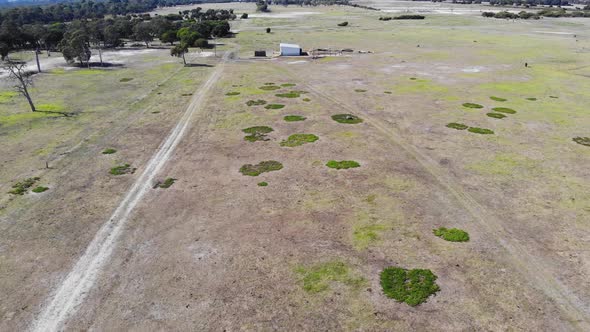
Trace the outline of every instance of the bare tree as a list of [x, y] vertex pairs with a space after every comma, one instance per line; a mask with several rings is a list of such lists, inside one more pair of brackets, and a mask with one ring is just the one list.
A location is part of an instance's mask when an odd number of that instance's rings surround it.
[[14, 90], [23, 95], [27, 100], [29, 104], [32, 111], [35, 112], [37, 111], [30, 95], [28, 88], [32, 86], [33, 82], [32, 78], [30, 73], [26, 71], [26, 63], [18, 62], [7, 60], [2, 64], [2, 68], [9, 73], [9, 78], [14, 82], [13, 86]]

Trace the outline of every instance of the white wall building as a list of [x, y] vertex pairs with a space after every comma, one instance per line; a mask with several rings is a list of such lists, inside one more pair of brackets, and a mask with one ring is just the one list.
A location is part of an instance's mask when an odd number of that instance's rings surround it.
[[280, 43], [280, 55], [283, 56], [297, 56], [301, 55], [302, 51], [299, 45], [294, 44]]

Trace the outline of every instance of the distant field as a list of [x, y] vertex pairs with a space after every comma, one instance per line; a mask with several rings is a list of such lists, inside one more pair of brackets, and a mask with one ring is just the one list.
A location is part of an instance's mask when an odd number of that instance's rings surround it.
[[[507, 21], [480, 17], [479, 7], [446, 4], [362, 2], [387, 9], [407, 8], [427, 16], [424, 20], [378, 21], [385, 13], [346, 7], [271, 7], [273, 13], [256, 17], [254, 4], [200, 5], [205, 8], [229, 8], [255, 15], [232, 23], [236, 37], [218, 40], [217, 53], [236, 52], [224, 65], [220, 57], [192, 57], [191, 62], [212, 66], [185, 67], [165, 49], [126, 55], [123, 66], [106, 69], [72, 69], [59, 65], [35, 78], [34, 99], [45, 107], [75, 113], [74, 117], [28, 113], [26, 101], [3, 86], [0, 92], [0, 288], [4, 300], [0, 309], [0, 330], [18, 330], [28, 326], [142, 172], [146, 164], [190, 104], [191, 99], [218, 68], [222, 74], [208, 92], [200, 110], [189, 119], [190, 128], [126, 223], [114, 251], [85, 300], [65, 323], [69, 330], [357, 330], [369, 331], [546, 330], [558, 331], [583, 330], [589, 327], [590, 233], [590, 147], [577, 138], [590, 137], [590, 19]], [[399, 300], [403, 291], [384, 291], [384, 268], [399, 267], [396, 273], [435, 275], [435, 286], [425, 296]], [[303, 48], [353, 49], [353, 53], [316, 59], [301, 57], [253, 59], [254, 50], [278, 51], [279, 42], [298, 43]], [[15, 195], [7, 193], [16, 182], [35, 177], [46, 192]], [[156, 10], [159, 15], [186, 9], [175, 7]]]

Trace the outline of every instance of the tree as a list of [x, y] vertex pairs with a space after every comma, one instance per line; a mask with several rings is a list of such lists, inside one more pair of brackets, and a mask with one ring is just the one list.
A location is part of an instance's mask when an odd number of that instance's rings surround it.
[[63, 39], [60, 44], [60, 48], [66, 61], [70, 63], [77, 61], [79, 61], [81, 66], [87, 65], [88, 67], [90, 66], [89, 62], [91, 55], [91, 51], [89, 45], [89, 37], [83, 29], [77, 29], [79, 30], [70, 31], [66, 32]]
[[168, 30], [161, 34], [160, 39], [161, 42], [166, 43], [170, 43], [172, 46], [175, 41], [178, 41], [177, 32], [176, 30]]
[[188, 46], [192, 46], [195, 42], [197, 39], [202, 38], [201, 34], [195, 31], [190, 27], [185, 27], [180, 29], [179, 29], [177, 33], [177, 37], [180, 41]]
[[241, 19], [248, 19], [248, 14], [247, 13], [243, 13], [241, 16]]
[[199, 38], [201, 39], [197, 39], [194, 43], [194, 46], [200, 48], [201, 50], [209, 47], [208, 40], [203, 38]]
[[36, 109], [31, 97], [28, 88], [33, 84], [32, 78], [30, 73], [26, 71], [26, 63], [18, 62], [14, 62], [8, 59], [1, 67], [9, 73], [9, 79], [14, 82], [13, 88], [27, 99], [32, 112], [36, 112]]
[[271, 32], [271, 28], [266, 28], [266, 33], [270, 33]]
[[149, 43], [154, 40], [153, 39], [153, 30], [152, 26], [150, 22], [144, 21], [135, 25], [133, 29], [135, 39], [138, 40], [142, 41], [147, 45], [145, 46], [149, 48]]
[[184, 65], [186, 65], [185, 53], [188, 52], [188, 46], [186, 43], [182, 42], [178, 45], [177, 45], [170, 50], [171, 55], [173, 56], [182, 57]]
[[4, 41], [1, 41], [0, 39], [0, 56], [2, 61], [4, 61], [8, 55], [11, 49], [10, 45]]
[[255, 10], [258, 12], [270, 12], [269, 8], [268, 10], [268, 5], [266, 1], [264, 0], [258, 0], [256, 4], [257, 9]]

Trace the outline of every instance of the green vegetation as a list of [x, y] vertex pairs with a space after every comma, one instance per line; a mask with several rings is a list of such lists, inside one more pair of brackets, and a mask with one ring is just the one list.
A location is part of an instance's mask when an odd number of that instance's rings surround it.
[[173, 178], [166, 178], [163, 182], [159, 181], [158, 180], [154, 186], [154, 188], [161, 188], [166, 189], [170, 187], [174, 184], [177, 179]]
[[441, 228], [435, 229], [433, 231], [434, 235], [443, 239], [447, 241], [454, 242], [465, 242], [469, 241], [469, 234], [466, 232], [462, 230], [455, 228], [448, 229], [444, 227], [439, 227]]
[[479, 105], [481, 104], [469, 103], [463, 103], [462, 106], [467, 108], [480, 109], [484, 107], [485, 106]]
[[496, 107], [491, 109], [494, 110], [492, 111], [503, 113], [510, 114], [514, 114], [517, 112], [514, 110], [509, 108], [501, 107]]
[[489, 129], [482, 128], [476, 127], [470, 127], [468, 130], [469, 132], [481, 134], [487, 135], [488, 134], [494, 134], [494, 131], [493, 131]]
[[297, 85], [293, 83], [292, 83], [285, 83], [280, 85], [283, 87], [293, 87]]
[[237, 92], [234, 91], [226, 93], [226, 96], [233, 96], [240, 95], [240, 92]]
[[306, 102], [310, 102], [312, 100], [309, 98], [303, 98], [302, 100]]
[[102, 154], [113, 154], [117, 152], [117, 150], [112, 148], [108, 148], [104, 150], [103, 149]]
[[285, 93], [276, 94], [275, 96], [285, 98], [296, 98], [300, 97], [300, 94], [298, 92], [292, 91], [291, 92]]
[[491, 96], [490, 99], [496, 101], [500, 102], [504, 102], [508, 100], [507, 99], [494, 96]]
[[267, 141], [269, 140], [267, 136], [265, 135], [273, 131], [274, 130], [270, 127], [266, 126], [253, 126], [255, 127], [251, 127], [241, 130], [245, 133], [250, 134], [246, 136], [243, 138], [247, 141], [253, 142], [258, 141]]
[[281, 87], [274, 85], [268, 85], [260, 87], [259, 88], [259, 89], [267, 91], [271, 91], [280, 89]]
[[384, 91], [385, 94], [392, 94], [392, 92], [390, 91]]
[[446, 125], [446, 127], [459, 130], [464, 130], [468, 128], [468, 126], [460, 123], [450, 123]]
[[535, 101], [538, 99], [533, 97], [529, 97], [525, 99], [531, 101]]
[[549, 98], [551, 98], [556, 99], [560, 97], [555, 96], [549, 96]]
[[268, 82], [266, 83], [263, 84], [269, 86], [271, 85], [275, 85], [275, 83], [271, 82]]
[[283, 168], [283, 166], [279, 161], [263, 161], [255, 165], [249, 164], [243, 165], [239, 170], [243, 175], [252, 176], [257, 176], [265, 172], [277, 171]]
[[269, 104], [265, 106], [265, 109], [281, 109], [285, 107], [285, 105], [281, 104]]
[[18, 95], [18, 93], [13, 91], [2, 91], [4, 92], [0, 92], [0, 103], [4, 103], [9, 101], [10, 100], [14, 97]]
[[357, 289], [366, 284], [366, 280], [361, 277], [354, 277], [351, 272], [349, 267], [345, 263], [337, 261], [315, 265], [309, 268], [300, 267], [295, 270], [300, 275], [304, 291], [311, 293], [318, 293], [329, 289], [330, 283], [333, 282], [339, 282]]
[[33, 178], [28, 178], [24, 180], [20, 181], [13, 185], [12, 186], [13, 189], [8, 192], [9, 194], [18, 195], [24, 195], [36, 182], [40, 180], [40, 178], [38, 177], [31, 177]]
[[337, 26], [343, 27], [348, 26], [349, 23], [346, 21], [344, 22], [338, 23]]
[[260, 182], [256, 185], [263, 187], [269, 186], [268, 185], [268, 183], [266, 182]]
[[576, 137], [572, 139], [572, 140], [577, 143], [586, 146], [590, 146], [590, 137]]
[[306, 120], [306, 117], [298, 115], [288, 115], [284, 117], [284, 120], [288, 122], [302, 121]]
[[265, 105], [267, 102], [264, 100], [258, 99], [260, 100], [250, 100], [246, 102], [247, 107], [248, 106], [252, 106]]
[[122, 164], [124, 165], [117, 166], [113, 168], [110, 169], [109, 173], [113, 175], [117, 175], [132, 174], [135, 172], [136, 168], [130, 168], [132, 167], [128, 164]]
[[404, 302], [411, 306], [416, 306], [426, 301], [428, 297], [440, 290], [439, 286], [436, 283], [437, 276], [427, 269], [418, 269], [408, 270], [398, 267], [387, 267], [380, 273], [380, 281], [383, 291], [387, 297], [392, 298], [400, 302]]
[[507, 116], [501, 113], [486, 113], [487, 116], [490, 117], [498, 119], [501, 119], [506, 117]]
[[38, 186], [33, 189], [32, 188], [32, 192], [37, 193], [41, 193], [46, 191], [50, 188], [42, 186]]
[[288, 137], [287, 140], [283, 140], [280, 144], [280, 146], [292, 147], [299, 146], [300, 146], [307, 143], [312, 143], [318, 140], [319, 138], [318, 136], [311, 134], [293, 134]]
[[362, 250], [366, 249], [369, 245], [378, 240], [379, 240], [379, 232], [386, 230], [388, 227], [384, 225], [374, 224], [376, 225], [371, 225], [355, 226], [353, 233], [353, 241], [354, 245], [357, 249]]
[[350, 114], [335, 114], [337, 115], [332, 115], [331, 118], [335, 121], [340, 123], [351, 124], [355, 124], [363, 122], [364, 121], [360, 118], [354, 115]]
[[133, 80], [133, 78], [122, 78], [121, 77], [120, 82], [128, 82]]
[[413, 14], [405, 14], [407, 15], [402, 15], [396, 16], [392, 19], [396, 20], [418, 20], [425, 19], [425, 16], [421, 15]]
[[345, 169], [361, 167], [359, 163], [355, 161], [346, 161], [348, 160], [340, 161], [330, 160], [326, 165], [327, 167], [337, 169]]
[[366, 92], [368, 90], [362, 89], [356, 89], [353, 91], [360, 93]]

